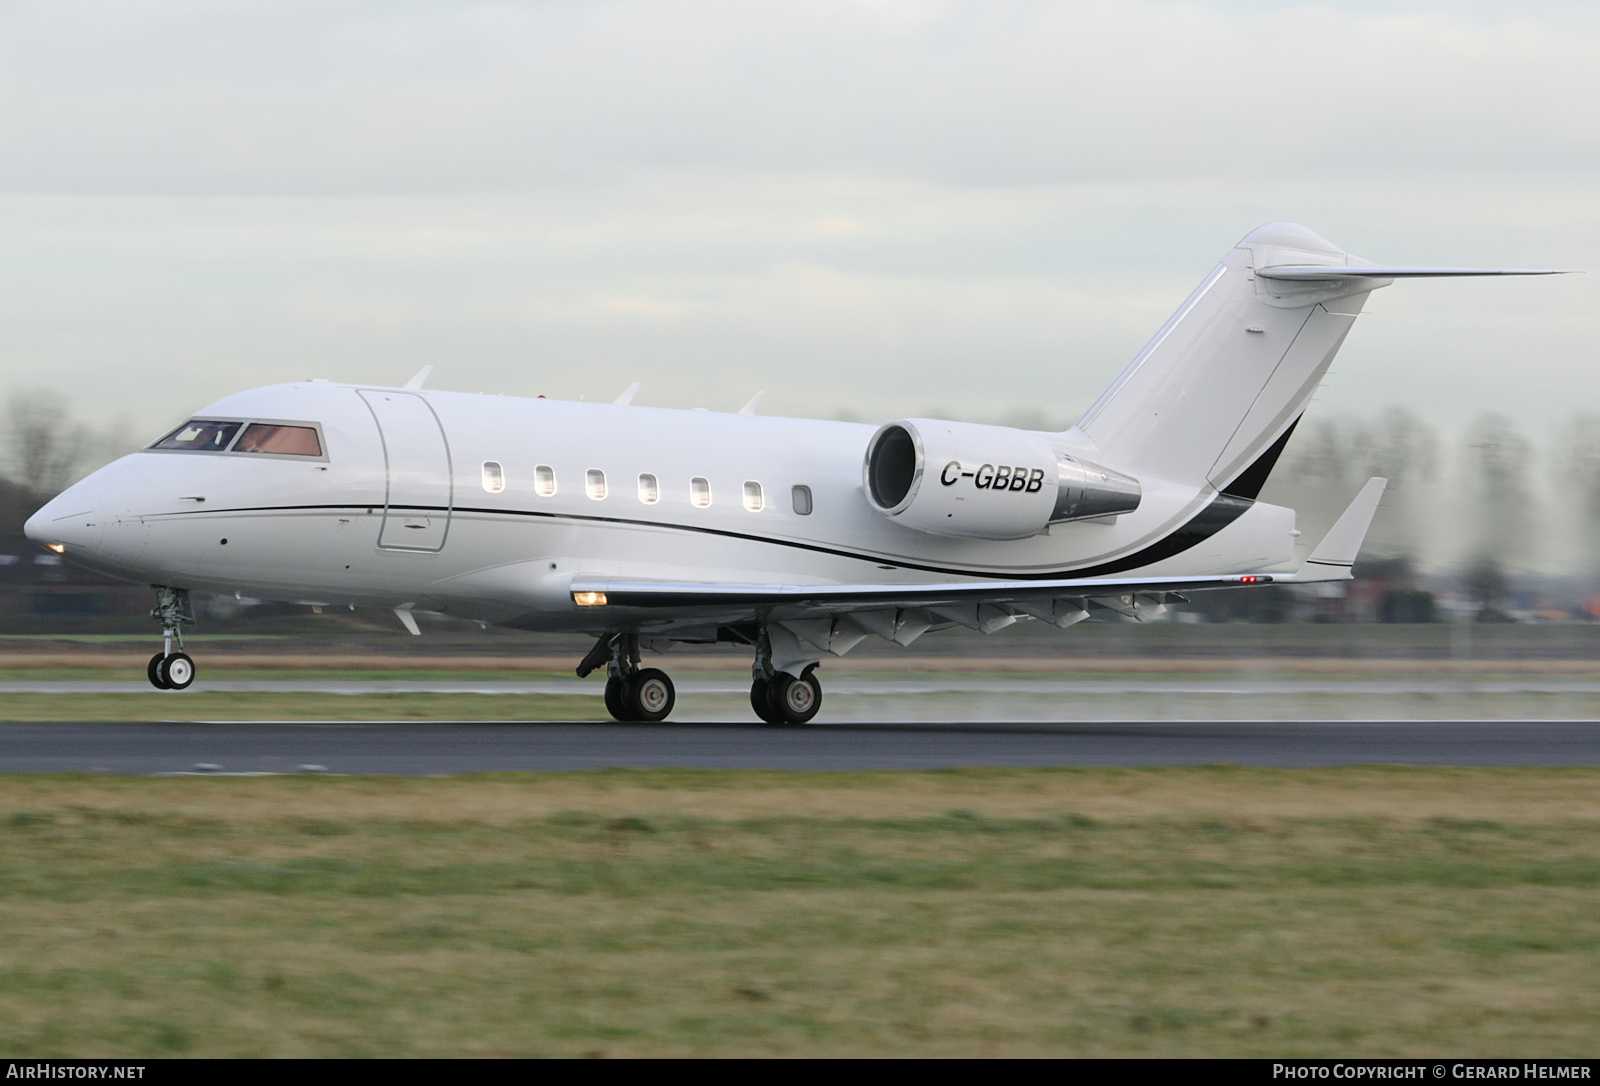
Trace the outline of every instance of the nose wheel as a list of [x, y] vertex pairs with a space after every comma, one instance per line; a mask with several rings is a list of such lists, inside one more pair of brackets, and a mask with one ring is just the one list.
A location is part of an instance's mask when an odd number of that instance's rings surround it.
[[158, 653], [152, 657], [147, 667], [147, 675], [151, 684], [158, 689], [169, 690], [182, 690], [191, 685], [195, 677], [196, 669], [192, 660], [186, 653], [179, 652], [169, 655]]
[[156, 605], [150, 614], [162, 623], [164, 645], [163, 650], [152, 657], [147, 666], [147, 677], [153, 686], [162, 690], [184, 690], [193, 683], [196, 673], [194, 662], [182, 649], [181, 624], [187, 622], [192, 623], [194, 619], [188, 591], [158, 586], [156, 590]]

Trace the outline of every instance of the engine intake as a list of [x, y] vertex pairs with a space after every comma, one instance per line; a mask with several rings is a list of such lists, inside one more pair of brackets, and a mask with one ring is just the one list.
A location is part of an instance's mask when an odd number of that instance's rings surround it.
[[923, 419], [893, 421], [880, 428], [868, 444], [863, 470], [866, 496], [875, 510], [906, 526], [936, 534], [968, 538], [1011, 539], [1034, 536], [1051, 524], [1104, 517], [1134, 511], [1143, 496], [1138, 480], [1054, 450], [1041, 435], [1011, 428]]

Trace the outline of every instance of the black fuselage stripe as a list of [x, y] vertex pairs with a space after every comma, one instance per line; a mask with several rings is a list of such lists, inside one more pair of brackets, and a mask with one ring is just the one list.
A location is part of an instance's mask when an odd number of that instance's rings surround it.
[[[1019, 572], [963, 569], [914, 563], [891, 556], [877, 556], [821, 545], [706, 527], [614, 517], [527, 510], [429, 506], [390, 506], [389, 512], [415, 512], [466, 513], [617, 524], [698, 533], [796, 549], [877, 564], [893, 564], [895, 568], [953, 576], [971, 576], [1010, 580], [1045, 580], [1112, 575], [1134, 569], [1175, 556], [1214, 536], [1254, 504], [1251, 500], [1220, 493], [1190, 520], [1136, 553], [1096, 565], [1046, 572]], [[360, 504], [311, 504], [299, 505], [180, 511], [177, 516], [212, 514], [361, 509], [378, 510], [383, 506]]]

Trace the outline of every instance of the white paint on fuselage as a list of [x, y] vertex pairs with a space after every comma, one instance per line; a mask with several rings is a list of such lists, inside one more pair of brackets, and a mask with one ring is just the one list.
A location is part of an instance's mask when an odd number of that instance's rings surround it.
[[[1074, 572], [1134, 553], [1193, 516], [1214, 494], [1145, 477], [1140, 508], [1111, 522], [1058, 525], [1032, 538], [999, 542], [939, 537], [906, 528], [871, 510], [862, 492], [862, 457], [874, 427], [849, 423], [441, 392], [391, 392], [424, 397], [446, 433], [452, 472], [450, 524], [443, 548], [433, 553], [380, 548], [386, 492], [384, 447], [376, 421], [355, 386], [309, 382], [245, 391], [194, 413], [196, 418], [303, 420], [322, 425], [327, 462], [226, 454], [145, 451], [121, 458], [57, 497], [28, 523], [30, 536], [67, 545], [70, 558], [127, 580], [306, 603], [394, 606], [404, 602], [469, 618], [549, 629], [596, 627], [601, 616], [577, 612], [565, 588], [574, 576], [753, 584], [926, 583]], [[1259, 504], [1198, 546], [1122, 576], [1245, 573], [1292, 557], [1293, 512]], [[1043, 436], [1057, 447], [1081, 453], [1092, 445], [1078, 432]], [[502, 465], [505, 489], [490, 494], [481, 483], [485, 460]], [[537, 464], [554, 468], [558, 492], [542, 497], [534, 489]], [[690, 479], [709, 479], [713, 501], [706, 509], [690, 504]], [[814, 512], [797, 516], [790, 501], [795, 484], [811, 488]], [[604, 471], [608, 495], [597, 502], [586, 495], [585, 473]], [[642, 472], [658, 479], [659, 502], [643, 504], [636, 485]], [[760, 482], [765, 507], [749, 512], [742, 500], [745, 481]]]

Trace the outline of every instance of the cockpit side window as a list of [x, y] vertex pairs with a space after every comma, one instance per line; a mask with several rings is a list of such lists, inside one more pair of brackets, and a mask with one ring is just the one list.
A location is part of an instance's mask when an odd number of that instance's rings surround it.
[[314, 427], [263, 423], [252, 423], [246, 428], [233, 448], [235, 452], [317, 457], [323, 456], [318, 432]]
[[243, 423], [234, 421], [211, 421], [195, 419], [184, 424], [150, 447], [154, 449], [169, 450], [212, 451], [225, 451]]

